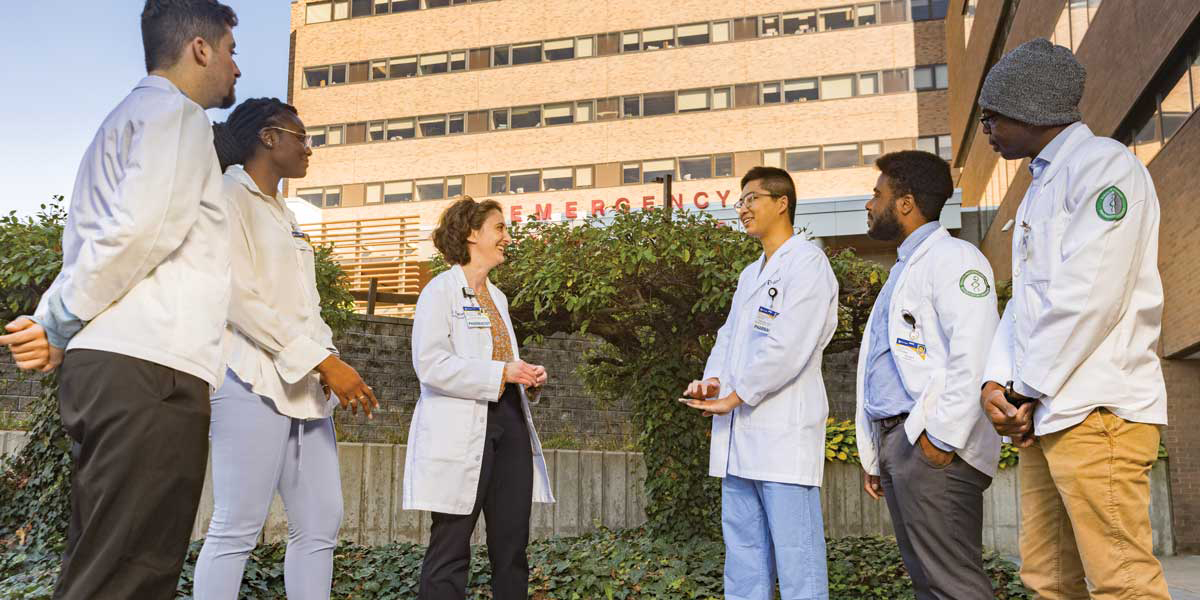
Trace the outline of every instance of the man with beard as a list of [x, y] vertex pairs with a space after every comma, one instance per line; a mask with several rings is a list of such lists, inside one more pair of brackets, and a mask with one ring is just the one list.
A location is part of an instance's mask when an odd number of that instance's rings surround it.
[[233, 59], [235, 12], [215, 0], [148, 0], [140, 19], [148, 74], [107, 117], [87, 150], [79, 169], [63, 236], [63, 267], [34, 314], [6, 324], [8, 335], [0, 336], [21, 369], [49, 372], [61, 365], [59, 406], [63, 424], [73, 442], [72, 509], [67, 543], [55, 599], [173, 598], [204, 481], [210, 411], [209, 392], [223, 377], [221, 342], [230, 294], [229, 234], [222, 183], [206, 108], [232, 106], [239, 71]]
[[875, 163], [881, 172], [867, 205], [870, 238], [898, 243], [898, 258], [874, 305], [862, 342], [857, 373], [857, 442], [864, 471], [864, 488], [872, 498], [885, 497], [905, 565], [911, 577], [918, 600], [985, 600], [994, 596], [982, 564], [982, 498], [997, 468], [1000, 438], [977, 403], [982, 374], [998, 317], [991, 269], [985, 257], [970, 243], [951, 237], [939, 220], [944, 204], [954, 191], [949, 165], [934, 154], [906, 150], [882, 156]]

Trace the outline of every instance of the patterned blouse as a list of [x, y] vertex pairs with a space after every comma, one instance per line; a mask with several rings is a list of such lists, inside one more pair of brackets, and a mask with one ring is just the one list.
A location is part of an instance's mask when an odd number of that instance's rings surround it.
[[[483, 313], [489, 318], [493, 344], [492, 360], [500, 361], [507, 363], [514, 360], [514, 355], [509, 334], [505, 323], [494, 303], [486, 283], [477, 295], [478, 300]], [[497, 397], [502, 397], [506, 386], [503, 375]]]

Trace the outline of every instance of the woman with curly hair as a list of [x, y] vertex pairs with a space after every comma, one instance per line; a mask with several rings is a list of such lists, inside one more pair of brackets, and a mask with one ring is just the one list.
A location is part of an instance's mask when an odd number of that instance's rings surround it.
[[420, 600], [460, 600], [465, 598], [470, 558], [470, 538], [481, 511], [485, 514], [493, 596], [497, 600], [526, 599], [529, 569], [526, 551], [532, 502], [553, 503], [546, 465], [528, 406], [547, 379], [546, 369], [520, 360], [504, 294], [487, 279], [491, 270], [505, 261], [506, 247], [512, 243], [498, 203], [463, 197], [445, 210], [433, 235], [434, 244], [452, 268], [431, 280], [419, 296], [414, 318], [412, 354], [421, 392], [410, 427], [404, 478], [403, 509], [432, 511], [431, 539], [422, 567], [419, 595]]

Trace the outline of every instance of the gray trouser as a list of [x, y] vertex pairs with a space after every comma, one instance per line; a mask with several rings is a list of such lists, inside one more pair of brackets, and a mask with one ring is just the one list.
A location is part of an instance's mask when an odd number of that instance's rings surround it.
[[951, 463], [943, 467], [934, 467], [925, 457], [920, 447], [909, 442], [902, 421], [889, 429], [885, 427], [881, 434], [881, 482], [904, 564], [910, 575], [917, 600], [991, 600], [995, 596], [982, 564], [982, 496], [992, 479], [955, 455]]
[[324, 600], [330, 598], [333, 556], [343, 512], [336, 440], [331, 418], [312, 420], [293, 419], [277, 412], [272, 402], [256, 394], [230, 371], [221, 387], [212, 397], [212, 453], [214, 512], [195, 570], [194, 595], [197, 600], [235, 600], [238, 596], [246, 560], [255, 547], [276, 491], [285, 505], [289, 532], [284, 564], [284, 578], [287, 597], [292, 600]]

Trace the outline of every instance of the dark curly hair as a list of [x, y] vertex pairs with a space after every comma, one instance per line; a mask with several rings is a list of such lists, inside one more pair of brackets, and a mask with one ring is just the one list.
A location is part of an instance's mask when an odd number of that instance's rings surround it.
[[147, 72], [171, 67], [179, 60], [183, 45], [198, 36], [215, 47], [225, 34], [225, 29], [236, 27], [238, 20], [233, 9], [215, 0], [147, 0], [141, 15], [141, 27]]
[[230, 114], [226, 122], [213, 124], [214, 144], [222, 173], [231, 165], [245, 163], [259, 143], [259, 132], [266, 127], [279, 124], [279, 116], [288, 114], [298, 115], [296, 108], [275, 98], [255, 98], [244, 101]]
[[500, 204], [493, 200], [477, 201], [468, 195], [453, 203], [440, 216], [438, 225], [433, 234], [433, 242], [448, 264], [467, 265], [470, 260], [469, 248], [467, 239], [472, 232], [480, 229], [491, 211], [495, 210], [503, 214]]
[[954, 185], [949, 166], [946, 161], [931, 153], [917, 150], [906, 150], [886, 154], [876, 159], [875, 163], [881, 172], [888, 177], [893, 197], [900, 197], [911, 194], [923, 217], [928, 221], [938, 221], [944, 205], [953, 193]]

